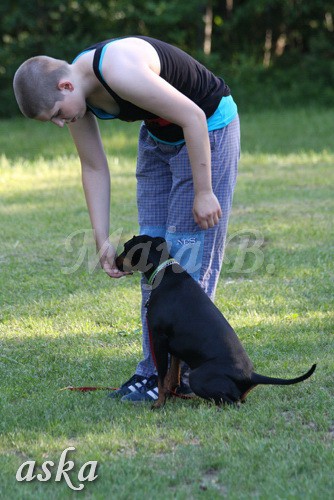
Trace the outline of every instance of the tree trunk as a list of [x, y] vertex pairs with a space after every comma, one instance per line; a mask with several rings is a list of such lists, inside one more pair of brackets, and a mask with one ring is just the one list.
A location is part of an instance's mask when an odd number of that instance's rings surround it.
[[206, 12], [204, 18], [205, 25], [204, 36], [204, 44], [203, 48], [205, 56], [206, 55], [210, 55], [211, 53], [212, 38], [213, 16], [212, 0], [207, 0], [206, 8]]
[[263, 66], [267, 68], [269, 67], [271, 59], [272, 39], [272, 29], [267, 29], [266, 32], [265, 38], [264, 49]]
[[230, 15], [232, 12], [233, 8], [233, 4], [234, 0], [226, 0], [226, 10], [228, 15]]

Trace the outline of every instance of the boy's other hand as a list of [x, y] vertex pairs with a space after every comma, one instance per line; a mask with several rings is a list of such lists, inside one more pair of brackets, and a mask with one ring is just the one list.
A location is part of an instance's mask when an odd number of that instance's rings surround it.
[[218, 200], [212, 191], [210, 192], [196, 193], [193, 206], [193, 214], [195, 222], [204, 230], [213, 227], [218, 224], [219, 220], [222, 216], [222, 211]]

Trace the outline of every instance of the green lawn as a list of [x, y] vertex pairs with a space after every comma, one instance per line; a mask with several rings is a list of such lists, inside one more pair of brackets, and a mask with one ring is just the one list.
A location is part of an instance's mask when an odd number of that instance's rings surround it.
[[[106, 392], [80, 393], [58, 390], [69, 385], [118, 385], [132, 374], [141, 354], [139, 307], [139, 275], [112, 281], [96, 267], [89, 221], [81, 186], [79, 163], [67, 131], [45, 124], [20, 119], [0, 122], [0, 383], [0, 498], [5, 499], [63, 499], [75, 496], [64, 480], [55, 483], [57, 465], [62, 451], [72, 445], [76, 473], [69, 473], [73, 484], [78, 485], [77, 472], [86, 461], [99, 461], [98, 479], [83, 484], [82, 498], [105, 499], [251, 499], [333, 499], [334, 432], [333, 287], [334, 146], [333, 135], [334, 111], [296, 110], [283, 113], [265, 112], [255, 115], [241, 115], [243, 152], [229, 231], [229, 239], [216, 302], [236, 330], [260, 373], [275, 376], [297, 377], [315, 362], [319, 365], [312, 379], [292, 387], [257, 387], [240, 410], [233, 408], [218, 410], [202, 401], [171, 400], [162, 411], [152, 412], [148, 405], [134, 407], [106, 399]], [[112, 174], [112, 233], [123, 242], [137, 232], [135, 192], [136, 125], [101, 123]], [[56, 463], [50, 482], [16, 482], [16, 469], [27, 460], [37, 461], [37, 474], [46, 459]]]

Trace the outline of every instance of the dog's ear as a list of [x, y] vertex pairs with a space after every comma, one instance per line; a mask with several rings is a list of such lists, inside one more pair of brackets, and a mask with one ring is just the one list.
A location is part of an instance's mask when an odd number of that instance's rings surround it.
[[152, 265], [148, 263], [148, 258], [151, 246], [152, 246], [152, 241], [146, 241], [145, 237], [137, 236], [125, 244], [125, 257], [127, 264], [131, 269], [131, 270], [143, 272], [143, 273], [151, 269]]
[[156, 250], [161, 253], [162, 257], [162, 258], [167, 259], [169, 256], [169, 247], [167, 242], [164, 238], [160, 237], [155, 237], [153, 240], [153, 245]]

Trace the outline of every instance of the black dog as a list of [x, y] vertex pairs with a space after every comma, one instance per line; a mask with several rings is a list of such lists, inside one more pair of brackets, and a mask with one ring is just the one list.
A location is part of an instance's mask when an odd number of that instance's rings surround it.
[[[117, 267], [123, 271], [137, 270], [143, 272], [152, 287], [151, 295], [147, 307], [147, 316], [158, 375], [159, 397], [152, 407], [157, 408], [163, 405], [167, 396], [179, 383], [180, 377], [179, 360], [185, 361], [191, 368], [189, 383], [193, 392], [204, 399], [212, 400], [217, 404], [243, 402], [249, 391], [259, 384], [288, 385], [298, 383], [310, 377], [316, 368], [315, 363], [310, 370], [300, 377], [288, 380], [263, 376], [254, 372], [252, 363], [233, 329], [225, 318], [197, 283], [169, 254], [166, 242], [163, 238], [152, 238], [148, 236], [136, 236], [124, 245], [124, 251], [116, 260]], [[168, 369], [168, 356], [169, 352], [172, 356], [169, 371]]]

